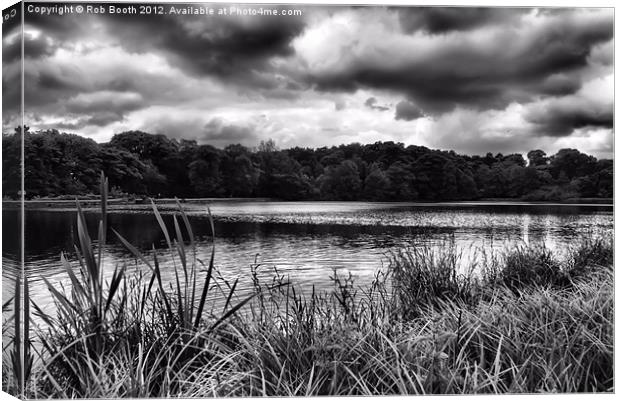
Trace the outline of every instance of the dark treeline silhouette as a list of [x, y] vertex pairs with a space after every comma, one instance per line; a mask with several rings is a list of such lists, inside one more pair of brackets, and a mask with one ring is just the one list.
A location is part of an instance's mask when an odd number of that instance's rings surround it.
[[[99, 144], [90, 139], [53, 130], [32, 133], [26, 128], [24, 135], [26, 198], [94, 194], [98, 192], [100, 170], [108, 177], [114, 195], [142, 195], [168, 197], [264, 197], [291, 200], [441, 201], [448, 200], [472, 200], [484, 198], [509, 198], [529, 200], [565, 200], [571, 198], [613, 197], [613, 161], [600, 160], [573, 149], [563, 149], [550, 157], [540, 150], [529, 151], [526, 161], [520, 154], [470, 156], [399, 143], [385, 142], [363, 145], [358, 143], [314, 149], [297, 147], [279, 150], [271, 139], [252, 149], [236, 144], [220, 149], [194, 141], [169, 139], [165, 136], [133, 131], [117, 134], [107, 143]], [[20, 136], [17, 128], [15, 133], [3, 135], [3, 197], [13, 198], [18, 195], [20, 179]]]

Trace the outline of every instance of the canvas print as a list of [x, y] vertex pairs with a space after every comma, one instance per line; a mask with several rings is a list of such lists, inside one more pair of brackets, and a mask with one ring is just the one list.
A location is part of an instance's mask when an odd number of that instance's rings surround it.
[[571, 393], [614, 392], [613, 147], [614, 9], [599, 7], [515, 7], [276, 4], [147, 2], [25, 2], [3, 9], [2, 35], [2, 390], [19, 398], [123, 398]]

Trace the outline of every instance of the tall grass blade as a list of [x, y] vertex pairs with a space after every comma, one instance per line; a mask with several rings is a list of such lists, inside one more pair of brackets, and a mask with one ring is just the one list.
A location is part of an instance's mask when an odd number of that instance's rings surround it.
[[182, 219], [183, 219], [184, 225], [188, 233], [188, 236], [190, 241], [190, 245], [193, 249], [195, 242], [193, 231], [189, 222], [187, 215], [180, 202], [175, 198], [176, 203], [178, 208], [179, 208]]
[[210, 327], [210, 331], [211, 331], [215, 330], [218, 326], [224, 322], [230, 317], [233, 315], [257, 295], [258, 294], [254, 293], [249, 296], [229, 310], [229, 311], [225, 313]]
[[151, 264], [144, 256], [139, 250], [132, 245], [120, 234], [116, 231], [117, 230], [112, 229], [113, 232], [121, 242], [134, 256], [135, 257], [139, 259], [153, 271], [154, 271], [154, 267]]
[[73, 271], [70, 264], [67, 260], [63, 253], [61, 253], [61, 263], [64, 267], [67, 274], [70, 279], [72, 285], [72, 289], [81, 296], [89, 300], [92, 305], [94, 301], [91, 294], [86, 290]]
[[153, 247], [154, 269], [154, 274], [156, 275], [161, 296], [166, 308], [170, 322], [173, 318], [173, 314], [172, 309], [162, 283], [161, 274], [157, 257], [154, 246]]
[[93, 296], [95, 300], [99, 299], [99, 295], [101, 294], [98, 281], [99, 275], [98, 266], [93, 253], [92, 242], [88, 232], [84, 214], [79, 202], [76, 201], [78, 212], [78, 218], [77, 222], [78, 232], [78, 237], [81, 251], [84, 258], [87, 271], [93, 290]]
[[2, 307], [2, 311], [4, 312], [9, 310], [9, 307], [13, 301], [15, 297], [13, 296], [12, 295], [7, 301], [3, 303]]
[[108, 295], [105, 306], [104, 310], [104, 314], [107, 313], [110, 306], [119, 287], [120, 283], [124, 276], [124, 271], [122, 270], [119, 271], [117, 267], [113, 274], [109, 287], [108, 291]]
[[234, 293], [239, 280], [240, 279], [236, 278], [230, 290], [227, 298], [225, 304], [223, 311], [226, 311], [229, 305], [231, 300]]
[[65, 309], [66, 310], [73, 310], [79, 314], [81, 312], [74, 304], [69, 301], [65, 295], [61, 293], [44, 277], [42, 277], [43, 282], [45, 283], [49, 290], [55, 298], [57, 300], [58, 300]]
[[194, 325], [196, 329], [199, 325], [203, 311], [212, 276], [214, 264], [215, 244], [215, 232], [213, 220], [210, 210], [210, 208], [207, 208], [209, 223], [210, 221], [211, 232], [212, 246], [209, 264], [207, 274], [199, 303], [196, 314]]
[[101, 205], [101, 220], [103, 224], [103, 235], [100, 239], [102, 244], [106, 244], [107, 234], [107, 229], [108, 223], [107, 225], [108, 215], [107, 210], [108, 188], [108, 181], [102, 170], [101, 175], [101, 185], [100, 189]]
[[172, 249], [172, 245], [168, 231], [164, 222], [153, 200], [151, 198], [151, 204], [157, 221], [164, 235], [169, 249]]
[[15, 319], [14, 340], [13, 338], [14, 346], [14, 350], [12, 354], [13, 373], [17, 382], [17, 392], [21, 398], [23, 396], [24, 372], [22, 360], [23, 353], [22, 320], [21, 316], [22, 311], [21, 302], [22, 301], [21, 294], [21, 279], [20, 274], [17, 274], [15, 282], [15, 294], [14, 298], [15, 302], [14, 307]]
[[178, 221], [176, 216], [174, 214], [173, 219], [177, 240], [177, 249], [180, 257], [181, 263], [184, 269], [185, 277], [188, 278], [187, 271], [187, 263], [185, 251], [184, 246], [183, 238]]
[[194, 326], [196, 329], [199, 325], [202, 315], [207, 296], [209, 289], [210, 283], [212, 276], [214, 264], [214, 257], [215, 249], [213, 246], [212, 250], [208, 268], [207, 273], [201, 295], [195, 318]]
[[23, 304], [24, 316], [23, 318], [24, 322], [24, 357], [23, 361], [24, 365], [23, 370], [24, 368], [24, 388], [25, 384], [29, 379], [32, 366], [32, 357], [30, 351], [31, 346], [30, 339], [30, 301], [29, 288], [28, 277], [24, 274], [24, 291], [23, 289], [24, 297]]
[[181, 266], [183, 267], [184, 277], [183, 284], [184, 282], [184, 290], [183, 294], [184, 298], [184, 316], [183, 320], [189, 324], [191, 324], [191, 314], [193, 307], [193, 297], [190, 301], [189, 295], [188, 288], [190, 282], [190, 278], [188, 275], [186, 255], [185, 251], [184, 242], [176, 214], [175, 216], [174, 214], [173, 219], [176, 235], [176, 245], [178, 253], [180, 258]]
[[33, 301], [31, 301], [35, 311], [34, 315], [39, 318], [40, 318], [50, 327], [54, 327], [54, 325], [51, 320], [51, 319], [48, 314], [43, 311], [38, 305], [38, 304]]

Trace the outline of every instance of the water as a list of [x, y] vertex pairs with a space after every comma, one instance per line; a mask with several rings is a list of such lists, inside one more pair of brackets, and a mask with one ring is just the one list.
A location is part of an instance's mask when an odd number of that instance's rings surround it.
[[[239, 294], [249, 291], [251, 265], [258, 262], [261, 279], [269, 280], [273, 273], [273, 267], [303, 289], [331, 290], [333, 283], [329, 276], [351, 273], [357, 284], [362, 285], [370, 282], [378, 270], [387, 268], [391, 252], [406, 246], [440, 246], [450, 240], [462, 251], [462, 264], [467, 265], [477, 257], [479, 249], [498, 252], [520, 244], [543, 244], [560, 255], [586, 236], [613, 236], [613, 212], [611, 206], [536, 205], [515, 203], [495, 204], [464, 203], [446, 204], [373, 203], [365, 202], [212, 202], [211, 210], [215, 223], [215, 265], [225, 279], [231, 281], [239, 277]], [[73, 244], [77, 242], [76, 211], [68, 209], [26, 210], [26, 268], [31, 281], [31, 294], [36, 303], [49, 308], [51, 298], [41, 278], [45, 277], [53, 284], [67, 283], [66, 274], [60, 264], [60, 252], [67, 252], [67, 257], [76, 265]], [[166, 247], [164, 237], [150, 207], [145, 205], [112, 206], [107, 223], [143, 252], [149, 253], [154, 246], [160, 260], [164, 280], [172, 280], [174, 263]], [[211, 250], [211, 233], [205, 205], [184, 204], [197, 242], [197, 257], [208, 263]], [[129, 271], [142, 270], [147, 273], [149, 269], [136, 261], [110, 230], [106, 247], [105, 268], [107, 275], [117, 266], [126, 265]], [[3, 235], [3, 301], [11, 296], [10, 281], [16, 271], [14, 259], [18, 253], [18, 239], [13, 235]], [[92, 237], [96, 237], [98, 209], [85, 209], [87, 223]], [[17, 224], [17, 211], [3, 210], [3, 229], [5, 233]], [[172, 216], [176, 208], [171, 204], [159, 207], [169, 228], [174, 233]]]

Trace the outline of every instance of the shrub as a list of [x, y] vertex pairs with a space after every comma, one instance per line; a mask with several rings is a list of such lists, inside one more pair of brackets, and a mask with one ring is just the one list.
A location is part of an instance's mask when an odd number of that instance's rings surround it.
[[472, 303], [476, 302], [477, 292], [479, 285], [477, 277], [473, 275], [471, 270], [462, 272], [460, 267], [461, 255], [457, 250], [453, 242], [447, 242], [439, 249], [435, 249], [428, 246], [416, 246], [397, 251], [391, 256], [389, 267], [394, 289], [394, 294], [399, 303], [398, 310], [404, 319], [418, 316], [424, 308], [435, 306], [440, 300], [451, 300]]
[[566, 282], [566, 276], [558, 262], [551, 251], [543, 246], [521, 246], [506, 254], [504, 260], [504, 266], [501, 272], [501, 278], [503, 282], [509, 289], [516, 290], [533, 285], [557, 285]]

